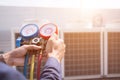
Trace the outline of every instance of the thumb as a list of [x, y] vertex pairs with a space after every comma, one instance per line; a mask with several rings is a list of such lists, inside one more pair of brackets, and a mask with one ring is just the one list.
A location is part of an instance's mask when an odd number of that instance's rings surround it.
[[55, 40], [57, 40], [58, 39], [58, 35], [55, 33], [53, 33], [50, 38], [50, 39]]

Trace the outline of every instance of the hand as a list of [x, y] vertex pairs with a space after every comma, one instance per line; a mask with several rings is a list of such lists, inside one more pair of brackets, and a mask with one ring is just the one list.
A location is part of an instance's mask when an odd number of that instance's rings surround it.
[[62, 39], [58, 39], [58, 36], [55, 34], [53, 34], [49, 39], [46, 46], [46, 52], [48, 55], [48, 57], [53, 57], [57, 59], [59, 63], [60, 61], [61, 63], [62, 58], [64, 57], [65, 49], [65, 45]]
[[18, 66], [23, 66], [24, 64], [24, 58], [28, 50], [39, 50], [42, 48], [40, 46], [32, 45], [24, 45], [11, 51], [7, 53], [3, 54], [3, 57], [6, 63], [7, 64], [13, 66], [13, 65]]

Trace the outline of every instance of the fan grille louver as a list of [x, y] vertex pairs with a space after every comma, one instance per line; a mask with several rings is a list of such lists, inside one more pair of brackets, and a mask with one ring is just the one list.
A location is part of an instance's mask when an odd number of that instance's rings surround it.
[[108, 32], [108, 74], [120, 74], [120, 32]]
[[65, 33], [64, 34], [64, 39], [66, 46], [65, 61], [65, 77], [74, 76], [89, 75], [99, 75], [100, 73], [100, 32], [67, 32]]

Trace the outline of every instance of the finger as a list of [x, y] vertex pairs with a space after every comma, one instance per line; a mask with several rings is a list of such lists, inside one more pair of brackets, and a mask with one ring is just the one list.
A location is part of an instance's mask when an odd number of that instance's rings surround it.
[[22, 47], [24, 47], [28, 50], [39, 50], [43, 47], [40, 46], [34, 45], [25, 45]]
[[58, 39], [58, 41], [57, 42], [64, 45], [65, 48], [65, 44], [63, 39]]
[[58, 39], [59, 42], [64, 43], [63, 39]]
[[50, 39], [55, 40], [59, 39], [58, 38], [58, 35], [55, 33], [51, 35]]
[[29, 56], [28, 63], [29, 65], [31, 61], [31, 56]]
[[24, 64], [24, 58], [14, 58], [13, 61], [13, 65], [18, 66], [23, 66]]

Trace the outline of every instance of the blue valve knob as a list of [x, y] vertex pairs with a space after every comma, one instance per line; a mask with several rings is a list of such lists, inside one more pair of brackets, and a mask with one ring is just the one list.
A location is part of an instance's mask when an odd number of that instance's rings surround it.
[[20, 47], [21, 46], [22, 38], [23, 37], [18, 37], [16, 40], [16, 47]]

